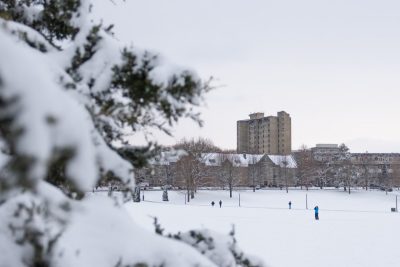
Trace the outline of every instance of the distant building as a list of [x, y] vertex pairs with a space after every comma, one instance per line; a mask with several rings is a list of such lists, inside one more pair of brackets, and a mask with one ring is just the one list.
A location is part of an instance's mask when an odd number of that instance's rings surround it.
[[[225, 187], [221, 180], [221, 176], [226, 170], [224, 165], [230, 164], [235, 178], [235, 186], [240, 186], [247, 187], [256, 185], [259, 186], [284, 186], [287, 178], [288, 185], [292, 186], [296, 185], [296, 177], [297, 163], [292, 155], [286, 155], [238, 154], [203, 153], [201, 159], [199, 159], [199, 166], [197, 181], [199, 187]], [[152, 186], [156, 186], [171, 185], [175, 187], [184, 188], [185, 184], [185, 178], [179, 167], [179, 162], [184, 158], [184, 154], [174, 155], [164, 151], [160, 157], [151, 161], [149, 168], [135, 169], [135, 174], [138, 182], [145, 182]]]
[[382, 165], [400, 165], [400, 153], [369, 153], [365, 152], [367, 153], [352, 153], [351, 155], [351, 159], [354, 164], [364, 164], [369, 163], [367, 164]]
[[339, 145], [337, 144], [317, 144], [315, 147], [311, 148], [311, 152], [314, 159], [318, 161], [332, 161], [340, 152]]
[[[350, 161], [353, 166], [358, 168], [358, 179], [352, 182], [362, 186], [380, 186], [378, 187], [393, 185], [400, 185], [400, 153], [350, 153]], [[314, 160], [322, 163], [324, 162], [333, 165], [338, 165], [342, 164], [340, 154], [341, 152], [338, 144], [318, 144], [309, 150]], [[297, 158], [300, 163], [302, 161]]]
[[253, 113], [249, 115], [251, 119], [237, 121], [237, 153], [262, 154], [285, 155], [291, 154], [291, 118], [289, 114], [283, 111], [277, 113], [277, 116], [272, 116], [264, 117], [264, 113]]
[[226, 155], [219, 153], [207, 153], [203, 159], [204, 167], [204, 174], [208, 176], [209, 181], [218, 181], [218, 176], [224, 171], [223, 169], [224, 161], [229, 161], [236, 170], [238, 186], [251, 186], [253, 183], [253, 174], [255, 179], [255, 185], [264, 186], [274, 186], [276, 187], [285, 185], [285, 178], [288, 178], [288, 185], [292, 186], [296, 185], [296, 177], [297, 163], [292, 155], [284, 155], [240, 154], [226, 154]]
[[376, 185], [381, 186], [382, 184], [395, 186], [394, 185], [399, 186], [400, 182], [400, 153], [351, 153], [351, 160], [352, 164], [361, 167], [365, 172], [368, 175], [367, 180], [369, 180], [370, 186]]

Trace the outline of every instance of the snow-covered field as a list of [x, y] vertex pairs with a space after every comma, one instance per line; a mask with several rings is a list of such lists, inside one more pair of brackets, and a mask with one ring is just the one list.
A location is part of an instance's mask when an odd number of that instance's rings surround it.
[[[361, 190], [353, 191], [351, 195], [338, 190], [313, 190], [309, 191], [291, 190], [288, 194], [283, 190], [259, 190], [255, 192], [249, 191], [234, 192], [233, 198], [229, 199], [228, 191], [199, 191], [191, 202], [185, 205], [184, 194], [180, 192], [169, 192], [169, 202], [161, 202], [162, 191], [144, 191], [145, 202], [136, 203], [128, 202], [125, 206], [134, 220], [150, 231], [154, 230], [152, 217], [156, 216], [166, 232], [175, 232], [206, 227], [222, 233], [228, 233], [234, 223], [239, 246], [247, 252], [259, 256], [270, 266], [328, 267], [349, 266], [353, 267], [400, 266], [400, 213], [390, 213], [390, 208], [395, 206], [395, 194], [376, 191], [365, 192]], [[320, 209], [320, 221], [314, 221], [312, 209], [317, 204]], [[211, 207], [211, 200], [216, 202], [223, 201], [222, 208], [217, 205]], [[288, 201], [292, 201], [292, 210], [288, 209]], [[308, 210], [306, 210], [306, 193], [308, 201]], [[241, 200], [241, 207], [239, 207], [239, 192]]]

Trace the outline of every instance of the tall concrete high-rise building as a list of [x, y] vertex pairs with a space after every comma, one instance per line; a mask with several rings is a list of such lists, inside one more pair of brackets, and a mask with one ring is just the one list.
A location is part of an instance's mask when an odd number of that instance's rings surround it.
[[277, 113], [277, 116], [272, 116], [264, 117], [264, 113], [253, 113], [249, 115], [251, 119], [237, 121], [237, 152], [240, 153], [263, 154], [267, 154], [286, 155], [291, 154], [291, 118], [289, 114], [283, 111]]

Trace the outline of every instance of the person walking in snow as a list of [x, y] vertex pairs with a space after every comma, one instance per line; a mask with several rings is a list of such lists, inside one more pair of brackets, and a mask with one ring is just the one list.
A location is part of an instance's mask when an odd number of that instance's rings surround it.
[[220, 199], [219, 203], [221, 209], [222, 206], [222, 201]]
[[291, 209], [291, 204], [292, 204], [290, 200], [288, 204], [289, 205], [289, 209]]
[[213, 200], [211, 203], [212, 207], [214, 207], [215, 203]]
[[319, 220], [319, 207], [317, 206], [314, 207], [315, 215], [315, 220]]

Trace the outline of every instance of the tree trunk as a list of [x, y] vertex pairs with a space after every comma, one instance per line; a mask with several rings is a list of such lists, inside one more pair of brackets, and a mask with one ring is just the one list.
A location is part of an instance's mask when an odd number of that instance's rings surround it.
[[286, 193], [288, 193], [288, 183], [287, 170], [286, 165], [284, 171], [285, 179]]

